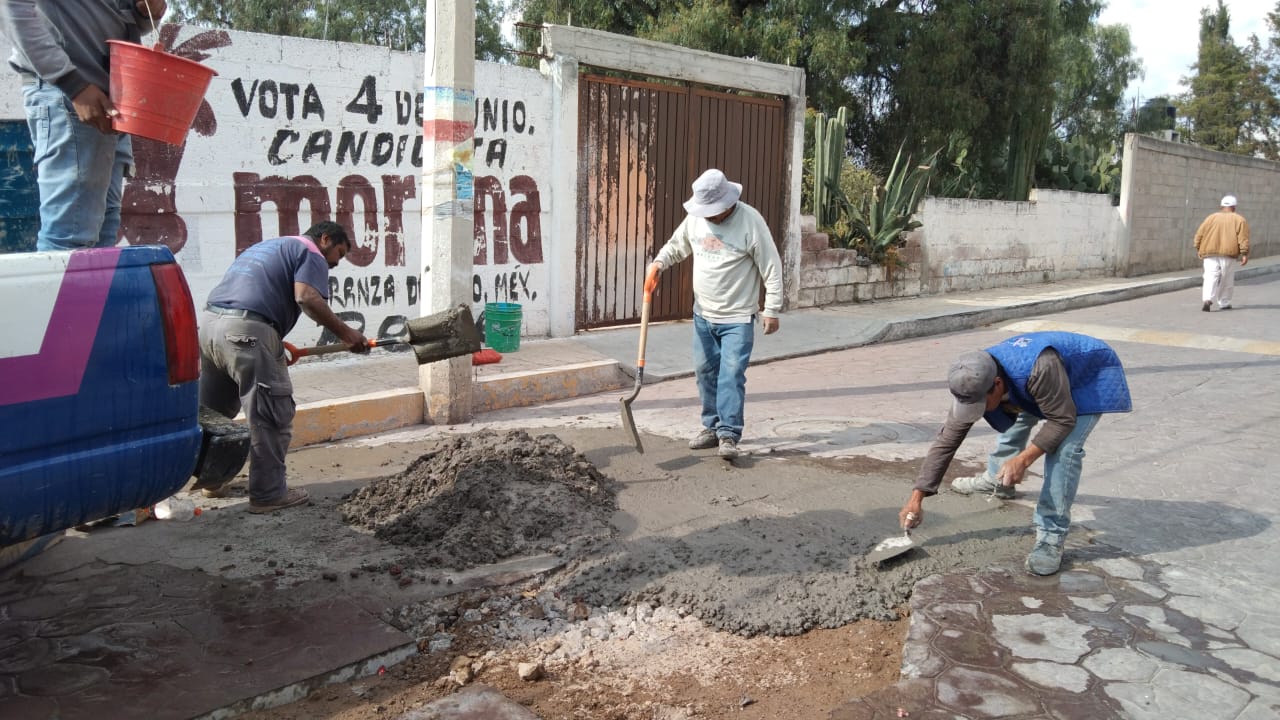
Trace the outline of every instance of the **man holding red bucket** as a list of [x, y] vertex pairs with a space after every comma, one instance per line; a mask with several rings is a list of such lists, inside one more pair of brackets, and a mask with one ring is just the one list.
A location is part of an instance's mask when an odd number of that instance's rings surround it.
[[109, 39], [138, 43], [168, 9], [164, 0], [0, 0], [0, 25], [14, 48], [8, 64], [23, 77], [24, 104], [34, 147], [34, 161], [39, 189], [41, 227], [37, 239], [37, 250], [69, 250], [77, 248], [115, 246], [120, 223], [123, 175], [133, 161], [130, 136], [112, 131], [112, 117], [117, 113], [109, 98]]

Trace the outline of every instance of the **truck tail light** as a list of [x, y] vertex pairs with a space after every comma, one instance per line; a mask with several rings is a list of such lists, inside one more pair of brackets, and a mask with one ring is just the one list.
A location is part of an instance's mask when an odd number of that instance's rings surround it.
[[193, 301], [189, 287], [179, 266], [173, 262], [152, 265], [151, 269], [158, 295], [165, 338], [169, 385], [177, 385], [199, 379], [200, 356], [198, 346], [196, 318]]

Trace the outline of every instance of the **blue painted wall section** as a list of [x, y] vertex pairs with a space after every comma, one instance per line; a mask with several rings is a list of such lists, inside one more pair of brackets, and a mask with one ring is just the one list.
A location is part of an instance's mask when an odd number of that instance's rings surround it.
[[33, 164], [33, 147], [26, 121], [0, 120], [0, 253], [34, 251], [36, 247], [36, 238], [39, 227], [39, 199]]

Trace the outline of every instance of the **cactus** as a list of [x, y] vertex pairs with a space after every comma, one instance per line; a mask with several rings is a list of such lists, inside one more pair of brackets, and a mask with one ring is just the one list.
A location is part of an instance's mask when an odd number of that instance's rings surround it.
[[846, 109], [841, 107], [834, 118], [828, 118], [819, 112], [815, 123], [814, 164], [813, 210], [819, 227], [827, 227], [839, 219], [840, 203], [836, 196], [840, 194], [840, 176], [845, 151]]
[[1036, 170], [1037, 183], [1040, 187], [1089, 193], [1118, 194], [1121, 171], [1114, 142], [1105, 150], [1086, 144], [1080, 138], [1067, 142], [1055, 139], [1047, 144]]

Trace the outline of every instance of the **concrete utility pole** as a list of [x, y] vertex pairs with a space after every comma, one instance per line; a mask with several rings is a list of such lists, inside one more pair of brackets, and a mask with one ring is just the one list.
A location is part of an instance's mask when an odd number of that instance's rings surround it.
[[[421, 315], [425, 316], [471, 302], [472, 264], [474, 249], [474, 198], [472, 164], [475, 111], [475, 0], [427, 0], [425, 9], [424, 100], [423, 136], [422, 223]], [[450, 424], [468, 421], [472, 416], [473, 399], [471, 359], [470, 355], [420, 366], [420, 384], [425, 394], [425, 421], [437, 424]]]

